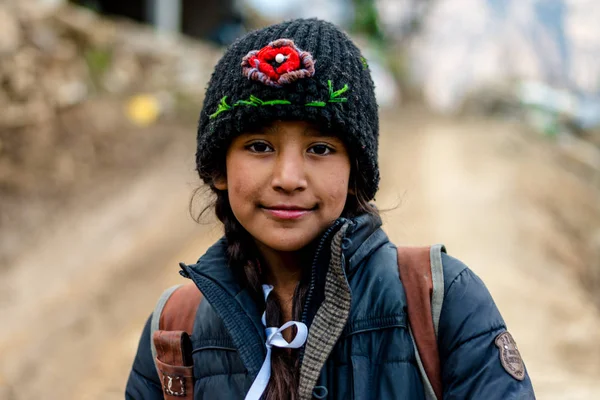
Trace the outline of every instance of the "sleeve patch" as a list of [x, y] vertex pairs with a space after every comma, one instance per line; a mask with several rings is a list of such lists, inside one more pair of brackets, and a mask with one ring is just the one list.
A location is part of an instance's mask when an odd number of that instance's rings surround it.
[[498, 347], [499, 351], [500, 362], [507, 373], [517, 380], [522, 381], [525, 377], [525, 369], [523, 361], [517, 346], [512, 336], [509, 332], [505, 331], [497, 336], [495, 340], [495, 345]]

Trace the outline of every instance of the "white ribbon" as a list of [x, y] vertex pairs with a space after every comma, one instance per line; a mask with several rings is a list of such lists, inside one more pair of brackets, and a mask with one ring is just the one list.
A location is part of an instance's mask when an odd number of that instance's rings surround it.
[[[265, 327], [266, 337], [266, 343], [267, 354], [262, 366], [258, 374], [244, 400], [259, 400], [267, 386], [271, 373], [271, 352], [273, 346], [281, 348], [299, 348], [305, 343], [308, 333], [308, 328], [304, 323], [296, 321], [290, 321], [278, 328], [274, 327], [267, 327], [266, 320], [266, 309], [262, 316], [262, 322]], [[282, 332], [286, 329], [295, 325], [297, 328], [297, 332], [293, 340], [289, 342], [282, 336]], [[270, 285], [262, 285], [265, 301], [265, 303], [274, 287]]]

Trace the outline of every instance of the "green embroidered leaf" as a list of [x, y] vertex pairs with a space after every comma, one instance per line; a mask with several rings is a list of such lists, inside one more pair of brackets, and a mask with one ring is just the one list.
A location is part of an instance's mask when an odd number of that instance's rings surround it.
[[328, 80], [328, 89], [330, 98], [332, 97], [333, 93], [333, 88], [332, 81], [330, 80]]
[[345, 84], [343, 88], [334, 92], [331, 97], [332, 98], [336, 98], [340, 96], [340, 95], [344, 93], [349, 89], [347, 84]]
[[224, 96], [221, 100], [220, 104], [219, 104], [217, 109], [214, 113], [209, 116], [209, 119], [212, 119], [216, 117], [221, 113], [225, 111], [227, 111], [232, 108], [231, 107], [226, 101], [227, 100], [227, 96]]
[[344, 98], [338, 97], [350, 89], [346, 83], [343, 88], [336, 91], [333, 90], [333, 85], [331, 80], [328, 80], [329, 99], [328, 102], [337, 103], [343, 102], [347, 102], [347, 98]]
[[263, 103], [263, 101], [255, 96], [254, 95], [250, 95], [249, 100], [257, 104], [258, 105], [262, 105]]
[[369, 66], [368, 67], [368, 63], [365, 57], [363, 56], [361, 56], [360, 59], [363, 66], [363, 70], [367, 70]]

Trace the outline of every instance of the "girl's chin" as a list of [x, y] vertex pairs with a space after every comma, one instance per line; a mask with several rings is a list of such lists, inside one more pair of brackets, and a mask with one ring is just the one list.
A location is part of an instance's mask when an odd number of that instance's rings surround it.
[[285, 237], [288, 235], [269, 235], [269, 237], [264, 237], [259, 239], [262, 244], [267, 247], [275, 251], [286, 252], [293, 252], [301, 250], [310, 244], [316, 238], [311, 236], [306, 235], [305, 237], [299, 237], [296, 235], [290, 235], [289, 237]]

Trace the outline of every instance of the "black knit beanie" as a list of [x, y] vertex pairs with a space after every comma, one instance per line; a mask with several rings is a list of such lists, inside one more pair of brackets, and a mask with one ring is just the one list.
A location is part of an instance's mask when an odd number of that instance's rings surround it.
[[216, 66], [207, 89], [198, 127], [196, 160], [198, 173], [205, 183], [211, 184], [215, 172], [223, 169], [227, 148], [233, 137], [243, 132], [247, 132], [277, 120], [302, 120], [316, 124], [325, 131], [335, 133], [345, 142], [351, 156], [358, 160], [358, 170], [354, 171], [359, 187], [363, 188], [368, 200], [373, 199], [378, 188], [379, 176], [377, 155], [378, 141], [378, 113], [373, 84], [367, 62], [346, 34], [330, 23], [315, 19], [298, 19], [267, 27], [247, 34], [232, 44]]

